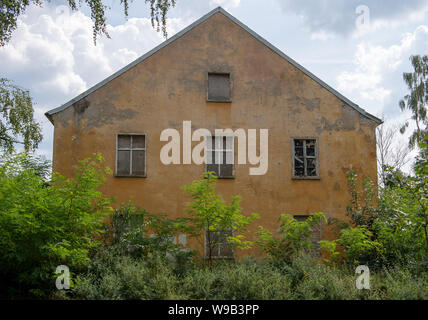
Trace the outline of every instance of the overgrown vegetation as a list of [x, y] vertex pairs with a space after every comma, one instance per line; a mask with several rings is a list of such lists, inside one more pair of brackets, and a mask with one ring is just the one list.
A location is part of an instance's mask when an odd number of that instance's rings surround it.
[[[388, 171], [386, 183], [377, 196], [371, 181], [367, 179], [361, 182], [356, 172], [350, 171], [348, 178], [351, 203], [346, 209], [349, 221], [328, 221], [323, 213], [316, 213], [304, 221], [298, 221], [290, 215], [280, 215], [278, 233], [260, 227], [253, 235], [247, 226], [257, 221], [257, 214], [244, 215], [237, 196], [228, 203], [215, 191], [216, 177], [210, 172], [182, 189], [190, 198], [187, 217], [172, 219], [165, 214], [147, 212], [130, 202], [119, 206], [114, 212], [111, 206], [113, 201], [97, 191], [110, 171], [102, 166], [103, 158], [97, 154], [80, 162], [70, 179], [57, 174], [48, 176], [46, 160], [24, 154], [6, 157], [0, 163], [0, 238], [1, 297], [6, 298], [104, 299], [428, 299], [427, 240], [427, 182], [428, 170], [426, 144], [421, 143], [419, 156], [415, 164], [414, 175], [406, 176], [392, 169]], [[213, 260], [185, 247], [177, 240], [180, 235], [203, 239], [207, 230], [224, 232], [225, 236], [216, 239], [211, 245], [230, 245], [236, 248], [253, 248], [265, 253], [258, 258], [250, 256], [232, 260]], [[312, 231], [327, 222], [338, 227], [337, 240], [319, 242], [323, 256], [316, 256], [311, 238]], [[72, 278], [70, 290], [60, 291], [55, 289], [55, 270], [58, 265], [68, 265]], [[362, 264], [370, 266], [370, 290], [358, 290], [355, 285], [355, 267]]]
[[0, 165], [0, 266], [1, 296], [14, 297], [24, 297], [28, 296], [45, 297], [51, 290], [57, 265], [68, 265], [73, 272], [80, 272], [90, 262], [89, 251], [99, 245], [97, 238], [101, 233], [106, 215], [113, 210], [110, 206], [111, 200], [97, 190], [100, 186], [109, 170], [102, 167], [102, 156], [96, 155], [82, 161], [76, 166], [73, 177], [67, 179], [56, 173], [49, 182], [45, 181], [36, 164], [28, 167], [29, 158], [22, 154]]

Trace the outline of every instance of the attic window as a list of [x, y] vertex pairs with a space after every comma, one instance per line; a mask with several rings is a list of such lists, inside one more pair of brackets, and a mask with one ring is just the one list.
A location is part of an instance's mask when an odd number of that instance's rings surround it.
[[293, 139], [293, 157], [292, 161], [293, 167], [293, 179], [319, 179], [318, 151], [318, 146], [317, 139]]
[[116, 176], [121, 177], [146, 177], [146, 134], [119, 134], [117, 137], [116, 169]]
[[231, 102], [231, 93], [230, 74], [226, 73], [208, 73], [208, 84], [207, 101], [216, 102]]

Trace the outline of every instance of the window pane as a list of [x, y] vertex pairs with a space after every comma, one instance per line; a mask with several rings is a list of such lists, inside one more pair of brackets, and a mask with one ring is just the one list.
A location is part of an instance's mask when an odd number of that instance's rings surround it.
[[219, 165], [215, 164], [207, 164], [207, 172], [214, 172], [217, 176], [218, 178], [219, 174]]
[[234, 162], [234, 156], [233, 151], [228, 151], [223, 153], [225, 154], [223, 156], [226, 158], [224, 159], [223, 160], [223, 164], [232, 164], [233, 166]]
[[316, 159], [310, 158], [305, 160], [308, 162], [307, 163], [307, 176], [315, 176], [317, 175], [316, 170]]
[[118, 135], [118, 148], [130, 148], [131, 146], [131, 136], [129, 135]]
[[132, 171], [132, 175], [144, 176], [145, 174], [145, 151], [135, 151], [135, 149], [132, 153], [132, 167], [133, 165]]
[[233, 165], [231, 164], [222, 164], [220, 167], [220, 177], [223, 177], [228, 178], [233, 177]]
[[233, 250], [232, 246], [228, 243], [223, 243], [225, 244], [220, 245], [219, 249], [221, 258], [222, 257], [226, 257], [230, 258], [233, 257]]
[[130, 151], [124, 151], [118, 150], [117, 169], [117, 174], [120, 175], [130, 175]]
[[218, 101], [230, 101], [230, 74], [208, 74], [208, 99]]
[[304, 162], [301, 160], [297, 158], [295, 158], [294, 161], [294, 175], [297, 176], [304, 176]]
[[132, 148], [145, 148], [145, 136], [143, 135], [136, 135], [132, 136]]
[[295, 156], [301, 158], [303, 158], [303, 140], [294, 140], [294, 148]]
[[306, 155], [309, 156], [315, 156], [315, 140], [306, 140]]

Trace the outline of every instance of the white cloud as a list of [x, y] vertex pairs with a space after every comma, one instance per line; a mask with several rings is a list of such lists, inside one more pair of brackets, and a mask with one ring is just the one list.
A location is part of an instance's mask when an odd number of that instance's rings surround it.
[[[70, 12], [65, 6], [55, 7], [47, 6], [43, 8], [30, 6], [24, 15], [19, 17], [17, 30], [13, 34], [12, 39], [8, 45], [0, 48], [0, 63], [1, 77], [6, 77], [23, 87], [30, 90], [35, 102], [35, 118], [42, 124], [44, 137], [39, 153], [47, 154], [51, 152], [52, 134], [52, 127], [44, 115], [47, 110], [57, 107], [104, 79], [151, 49], [164, 40], [162, 34], [153, 29], [149, 18], [132, 18], [120, 25], [114, 26], [108, 25], [107, 29], [111, 39], [104, 37], [99, 37], [95, 47], [93, 40], [91, 19], [81, 12]], [[169, 19], [167, 23], [169, 36], [173, 34], [188, 24], [180, 19]]]
[[390, 101], [391, 95], [395, 89], [396, 79], [401, 79], [403, 72], [407, 71], [407, 63], [408, 59], [411, 54], [417, 54], [421, 45], [425, 47], [428, 39], [428, 26], [420, 26], [412, 33], [408, 33], [403, 36], [400, 43], [385, 47], [363, 42], [358, 45], [354, 60], [355, 70], [342, 72], [337, 78], [338, 84], [338, 89], [345, 94], [353, 94], [357, 92], [360, 96], [366, 100], [372, 100], [377, 103], [377, 112], [381, 112], [386, 103]]

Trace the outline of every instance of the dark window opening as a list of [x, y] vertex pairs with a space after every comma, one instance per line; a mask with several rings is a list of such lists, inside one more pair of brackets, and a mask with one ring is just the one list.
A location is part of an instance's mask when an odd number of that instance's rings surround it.
[[230, 78], [230, 74], [210, 73], [208, 75], [208, 88], [207, 97], [208, 101], [219, 102], [231, 102], [231, 91]]
[[318, 168], [318, 164], [317, 139], [293, 139], [293, 150], [294, 154], [293, 159], [293, 177], [319, 177]]

